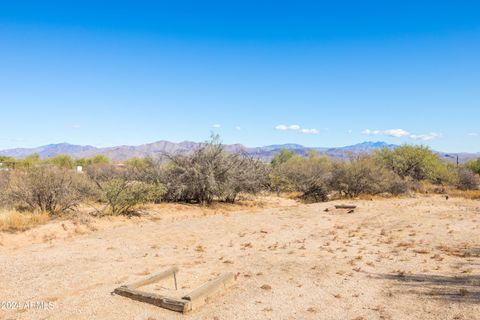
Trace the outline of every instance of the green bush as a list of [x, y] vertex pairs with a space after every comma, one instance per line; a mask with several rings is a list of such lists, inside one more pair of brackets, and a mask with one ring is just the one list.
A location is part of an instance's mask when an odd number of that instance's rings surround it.
[[162, 197], [165, 193], [165, 188], [160, 185], [154, 185], [136, 181], [129, 181], [125, 179], [117, 178], [113, 178], [99, 184], [101, 187], [103, 201], [107, 202], [108, 208], [107, 213], [114, 215], [127, 215], [132, 213], [135, 206], [149, 202]]
[[472, 160], [467, 163], [466, 164], [465, 166], [475, 173], [479, 175], [480, 175], [480, 158], [477, 159], [473, 160]]
[[87, 167], [93, 165], [103, 165], [110, 164], [111, 162], [109, 158], [107, 156], [103, 155], [97, 155], [91, 158], [83, 158], [75, 160], [74, 163], [75, 166], [80, 166]]
[[307, 158], [297, 155], [289, 156], [286, 160], [276, 162], [272, 170], [271, 177], [272, 187], [278, 191], [287, 191], [300, 192], [305, 200], [314, 201], [325, 201], [328, 199], [329, 187], [329, 182], [331, 174], [331, 169], [332, 165], [330, 160], [326, 157], [319, 156], [315, 153], [310, 153]]
[[347, 197], [356, 197], [362, 194], [378, 194], [382, 193], [401, 194], [408, 190], [406, 183], [399, 178], [396, 174], [386, 168], [375, 158], [371, 156], [360, 156], [351, 158], [349, 161], [339, 161], [334, 164], [332, 172], [331, 185], [332, 189]]
[[74, 159], [67, 155], [59, 155], [47, 160], [47, 163], [49, 163], [61, 168], [68, 169], [73, 169], [75, 165], [75, 161]]
[[425, 146], [420, 146], [404, 145], [395, 149], [384, 149], [376, 153], [376, 157], [382, 162], [385, 167], [391, 170], [399, 176], [403, 178], [409, 178], [415, 181], [429, 180], [434, 183], [439, 184], [451, 182], [454, 176], [454, 172], [450, 166], [446, 162], [442, 161], [438, 155]]

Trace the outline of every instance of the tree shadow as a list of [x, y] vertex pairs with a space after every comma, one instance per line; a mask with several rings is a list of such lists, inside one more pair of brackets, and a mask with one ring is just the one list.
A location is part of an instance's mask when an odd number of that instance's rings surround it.
[[375, 278], [394, 281], [400, 286], [400, 293], [421, 295], [435, 299], [446, 300], [450, 302], [467, 303], [480, 303], [480, 275], [450, 276], [444, 276], [421, 274], [415, 274], [409, 275], [401, 273], [397, 274], [377, 274]]

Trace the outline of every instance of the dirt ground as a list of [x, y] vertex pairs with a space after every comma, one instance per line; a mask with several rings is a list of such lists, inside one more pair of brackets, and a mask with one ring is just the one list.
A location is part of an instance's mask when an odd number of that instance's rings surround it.
[[[261, 207], [245, 206], [204, 208], [182, 205], [162, 205], [150, 208], [148, 216], [139, 218], [88, 219], [80, 218], [74, 221], [56, 221], [23, 233], [16, 234], [0, 233], [0, 303], [0, 319], [257, 319], [480, 319], [480, 202], [456, 198], [448, 200], [439, 196], [402, 199], [343, 201], [315, 204], [304, 204], [280, 198], [265, 198]], [[176, 296], [197, 286], [223, 272], [234, 272], [238, 277], [235, 285], [200, 309], [186, 315], [179, 314], [111, 294], [116, 287], [165, 269], [173, 265], [179, 266], [179, 292], [175, 291], [172, 279], [146, 288], [152, 292], [161, 292]], [[332, 208], [338, 203], [354, 203], [359, 208], [353, 213]]]

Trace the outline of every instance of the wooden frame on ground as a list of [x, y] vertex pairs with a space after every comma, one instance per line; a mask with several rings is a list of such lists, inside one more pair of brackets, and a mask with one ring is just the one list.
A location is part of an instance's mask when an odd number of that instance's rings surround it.
[[175, 283], [177, 289], [177, 280], [176, 275], [179, 271], [179, 267], [175, 266], [164, 271], [139, 281], [122, 286], [114, 290], [115, 294], [129, 298], [138, 301], [151, 304], [159, 307], [178, 312], [187, 313], [205, 304], [214, 295], [227, 288], [235, 282], [235, 276], [231, 273], [227, 273], [220, 276], [213, 280], [206, 283], [180, 299], [159, 295], [138, 290], [138, 288], [154, 283], [169, 277], [173, 276]]

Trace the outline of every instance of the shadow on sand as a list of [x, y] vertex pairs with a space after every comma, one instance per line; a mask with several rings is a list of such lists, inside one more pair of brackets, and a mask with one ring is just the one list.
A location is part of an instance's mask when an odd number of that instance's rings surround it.
[[402, 274], [378, 274], [374, 276], [378, 279], [382, 279], [394, 281], [400, 286], [400, 293], [413, 294], [426, 296], [435, 299], [442, 299], [450, 302], [467, 303], [480, 303], [480, 275], [462, 276], [443, 276], [423, 274], [414, 274], [410, 275]]

